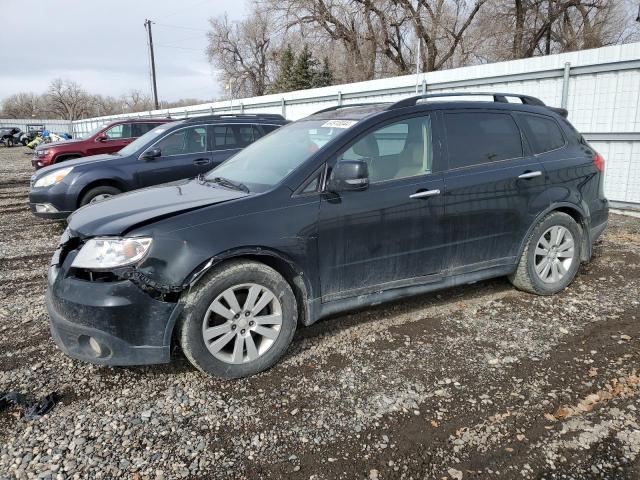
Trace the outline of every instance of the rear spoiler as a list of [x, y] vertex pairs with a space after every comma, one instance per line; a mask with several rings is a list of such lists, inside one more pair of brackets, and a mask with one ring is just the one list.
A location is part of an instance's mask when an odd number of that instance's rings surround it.
[[552, 107], [547, 106], [548, 109], [560, 115], [565, 118], [568, 118], [568, 110], [564, 108]]

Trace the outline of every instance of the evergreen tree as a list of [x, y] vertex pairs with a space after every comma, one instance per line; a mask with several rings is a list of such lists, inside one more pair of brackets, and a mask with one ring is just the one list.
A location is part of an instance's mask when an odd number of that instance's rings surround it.
[[279, 66], [277, 77], [272, 85], [271, 90], [275, 93], [287, 92], [295, 89], [293, 85], [293, 73], [295, 61], [295, 56], [292, 48], [289, 43], [286, 48], [282, 51]]
[[293, 67], [292, 82], [293, 90], [299, 90], [311, 88], [313, 87], [316, 62], [306, 44], [305, 44], [296, 61], [294, 68]]
[[330, 67], [329, 62], [327, 57], [325, 56], [323, 60], [322, 69], [315, 72], [313, 84], [314, 87], [322, 87], [329, 86], [333, 85], [334, 81], [333, 74]]

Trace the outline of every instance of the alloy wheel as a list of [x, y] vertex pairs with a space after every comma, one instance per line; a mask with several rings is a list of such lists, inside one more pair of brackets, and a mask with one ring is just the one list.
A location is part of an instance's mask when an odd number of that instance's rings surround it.
[[89, 203], [90, 204], [96, 203], [107, 199], [113, 196], [114, 195], [108, 194], [101, 194], [97, 195], [90, 200]]
[[273, 345], [279, 336], [282, 325], [282, 308], [279, 300], [273, 292], [264, 286], [253, 283], [231, 286], [216, 297], [210, 305], [203, 320], [202, 335], [205, 344], [210, 353], [217, 359], [230, 364], [240, 364], [253, 361], [265, 354]]
[[546, 283], [554, 283], [558, 282], [566, 275], [574, 261], [575, 251], [573, 234], [564, 226], [556, 225], [546, 230], [538, 241], [535, 251], [535, 269], [536, 273], [541, 280]]

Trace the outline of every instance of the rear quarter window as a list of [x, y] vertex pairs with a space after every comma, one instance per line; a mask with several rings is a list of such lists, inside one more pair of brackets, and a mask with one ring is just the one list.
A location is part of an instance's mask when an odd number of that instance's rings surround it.
[[525, 114], [520, 114], [524, 129], [534, 154], [540, 154], [561, 148], [566, 144], [565, 139], [559, 126], [552, 118], [539, 115]]

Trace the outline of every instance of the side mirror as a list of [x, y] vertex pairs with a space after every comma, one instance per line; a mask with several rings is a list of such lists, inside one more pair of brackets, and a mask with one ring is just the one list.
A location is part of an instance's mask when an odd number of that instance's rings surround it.
[[356, 191], [365, 190], [369, 187], [368, 165], [365, 161], [359, 160], [339, 161], [333, 169], [328, 182], [327, 189], [332, 192], [349, 191]]
[[161, 156], [161, 150], [158, 148], [154, 148], [144, 152], [140, 155], [139, 159], [145, 161], [151, 160]]
[[108, 137], [105, 133], [101, 134], [96, 137], [96, 141], [99, 142], [106, 142], [108, 139]]

